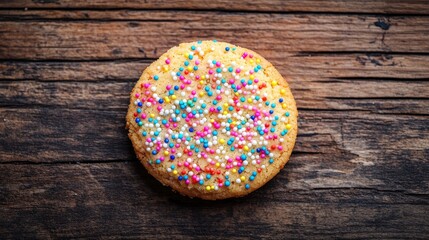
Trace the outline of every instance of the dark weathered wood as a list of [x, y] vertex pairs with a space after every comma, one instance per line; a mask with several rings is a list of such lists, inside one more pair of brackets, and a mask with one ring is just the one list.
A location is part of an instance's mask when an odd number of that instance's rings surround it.
[[[323, 165], [329, 171], [341, 171], [349, 173], [353, 173], [352, 169], [343, 169], [344, 166], [369, 166], [373, 169], [381, 170], [383, 165], [406, 164], [406, 158], [421, 163], [421, 170], [428, 166], [429, 122], [427, 116], [385, 115], [368, 114], [364, 112], [343, 111], [317, 111], [301, 110], [300, 115], [300, 131], [295, 151], [304, 154], [303, 159], [313, 159], [313, 164], [303, 165], [304, 170], [310, 168], [320, 169]], [[75, 162], [84, 161], [97, 162], [123, 160], [134, 160], [134, 155], [128, 140], [126, 131], [123, 127], [124, 117], [126, 109], [114, 111], [54, 108], [37, 108], [4, 109], [0, 110], [4, 119], [0, 124], [2, 132], [0, 153], [2, 157], [1, 162]], [[372, 184], [369, 179], [375, 180], [378, 176], [358, 175], [356, 182], [362, 181], [363, 186], [367, 184]], [[311, 154], [327, 154], [330, 159], [325, 162]], [[342, 175], [345, 181], [350, 181], [350, 176]], [[423, 185], [428, 183], [419, 178]]]
[[[295, 95], [299, 109], [339, 110], [343, 111], [350, 110], [381, 113], [429, 115], [429, 84], [425, 81], [396, 81], [379, 79], [375, 80], [355, 79], [356, 80], [292, 81], [292, 90]], [[29, 106], [46, 107], [57, 107], [71, 109], [117, 110], [125, 112], [129, 103], [129, 93], [137, 80], [120, 81], [75, 82], [71, 81], [37, 82], [28, 80], [20, 81], [3, 82], [0, 88], [0, 106], [23, 107]]]
[[[269, 184], [246, 198], [215, 202], [208, 202], [184, 198], [174, 194], [150, 177], [139, 163], [68, 164], [60, 165], [9, 165], [0, 165], [3, 176], [0, 180], [0, 188], [3, 194], [2, 201], [9, 208], [0, 208], [0, 229], [3, 237], [52, 238], [79, 237], [99, 237], [180, 238], [201, 237], [213, 239], [221, 237], [236, 238], [260, 237], [275, 238], [292, 237], [297, 238], [320, 237], [379, 238], [396, 238], [423, 239], [429, 234], [428, 211], [428, 195], [413, 194], [408, 190], [387, 191], [375, 188], [320, 188], [311, 183], [296, 182], [302, 175], [298, 173], [300, 166], [296, 161], [291, 163]], [[319, 173], [334, 178], [336, 173]]]
[[[76, 60], [89, 59], [156, 58], [171, 47], [181, 42], [216, 38], [223, 41], [231, 42], [244, 47], [250, 48], [271, 59], [284, 59], [285, 56], [300, 52], [405, 52], [424, 53], [429, 51], [429, 43], [425, 37], [429, 32], [429, 17], [395, 17], [383, 18], [372, 16], [302, 15], [258, 14], [215, 13], [173, 13], [164, 20], [166, 13], [141, 14], [148, 20], [138, 21], [28, 21], [1, 21], [0, 42], [0, 59], [72, 59]], [[176, 16], [182, 14], [189, 15], [193, 18], [205, 20], [182, 20]], [[49, 16], [49, 12], [44, 13]]]
[[286, 1], [272, 0], [239, 1], [233, 2], [226, 0], [216, 0], [208, 1], [203, 3], [197, 0], [189, 0], [185, 1], [177, 0], [148, 0], [119, 0], [115, 1], [103, 0], [97, 0], [89, 2], [84, 0], [67, 1], [65, 0], [17, 0], [13, 1], [8, 1], [0, 2], [0, 8], [74, 8], [97, 9], [113, 9], [117, 8], [144, 9], [184, 9], [207, 10], [247, 11], [291, 12], [310, 12], [357, 13], [389, 13], [412, 14], [427, 14], [429, 11], [429, 3], [424, 0], [416, 0], [412, 1], [402, 0], [382, 0], [378, 1], [364, 0], [359, 1], [347, 0], [330, 0], [326, 1], [308, 0], [290, 0]]
[[[293, 83], [300, 81], [329, 81], [337, 79], [351, 80], [356, 79], [374, 79], [414, 80], [420, 80], [425, 81], [429, 80], [429, 72], [427, 68], [429, 64], [429, 56], [425, 55], [387, 54], [304, 54], [306, 55], [285, 56], [280, 59], [267, 57], [285, 78]], [[0, 80], [31, 80], [48, 81], [52, 80], [59, 81], [95, 81], [105, 80], [126, 81], [136, 81], [140, 76], [143, 71], [153, 60], [117, 60], [115, 61], [45, 61], [41, 62], [15, 61], [0, 61]]]

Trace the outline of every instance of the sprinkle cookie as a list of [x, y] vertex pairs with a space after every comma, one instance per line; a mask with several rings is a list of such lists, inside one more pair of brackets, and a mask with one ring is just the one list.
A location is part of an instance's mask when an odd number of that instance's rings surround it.
[[243, 196], [261, 187], [278, 173], [288, 161], [295, 143], [297, 132], [297, 110], [294, 98], [287, 83], [272, 64], [253, 51], [222, 42], [212, 41], [200, 41], [189, 43], [184, 43], [170, 49], [144, 71], [131, 93], [131, 100], [126, 118], [129, 135], [138, 158], [150, 174], [166, 185], [186, 196], [212, 200]]

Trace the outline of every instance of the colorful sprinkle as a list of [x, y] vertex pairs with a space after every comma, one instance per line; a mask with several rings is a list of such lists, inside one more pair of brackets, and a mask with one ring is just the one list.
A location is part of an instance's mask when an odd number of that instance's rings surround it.
[[[198, 188], [203, 191], [218, 191], [234, 185], [246, 189], [250, 189], [258, 175], [273, 163], [275, 158], [287, 147], [287, 138], [283, 138], [293, 128], [290, 118], [291, 114], [286, 95], [290, 94], [274, 79], [266, 80], [260, 58], [251, 53], [242, 51], [235, 47], [223, 45], [221, 52], [228, 58], [210, 59], [208, 53], [216, 49], [207, 47], [201, 40], [187, 47], [181, 58], [179, 65], [175, 66], [178, 59], [165, 58], [155, 74], [150, 76], [132, 96], [137, 110], [133, 113], [135, 125], [139, 126], [142, 142], [147, 150], [154, 156], [155, 161], [148, 161], [154, 168], [161, 168], [185, 186]], [[235, 61], [227, 62], [230, 57], [236, 57]], [[164, 81], [171, 81], [170, 85], [163, 85]], [[152, 80], [159, 81], [155, 84]]]

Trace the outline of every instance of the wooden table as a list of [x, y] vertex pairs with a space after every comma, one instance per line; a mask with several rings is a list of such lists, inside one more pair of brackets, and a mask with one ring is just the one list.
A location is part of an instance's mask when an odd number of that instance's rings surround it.
[[[130, 237], [154, 239], [163, 238], [261, 238], [392, 238], [429, 239], [429, 1], [392, 1], [304, 0], [281, 1], [261, 0], [228, 2], [211, 0], [203, 4], [197, 0], [146, 1], [114, 0], [19, 0], [0, 2], [0, 238], [67, 238]], [[136, 158], [124, 127], [130, 91], [144, 68], [169, 48], [181, 42], [215, 38], [255, 50], [272, 62], [291, 84], [300, 112], [298, 141], [290, 161], [277, 177], [261, 189], [244, 198], [212, 202], [188, 199], [173, 193], [147, 174]]]

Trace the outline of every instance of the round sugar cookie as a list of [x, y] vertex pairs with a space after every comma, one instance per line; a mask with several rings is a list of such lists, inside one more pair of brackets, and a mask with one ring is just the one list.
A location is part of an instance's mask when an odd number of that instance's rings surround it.
[[261, 187], [276, 175], [288, 161], [295, 143], [297, 132], [297, 111], [296, 104], [288, 84], [271, 63], [253, 51], [224, 42], [210, 41], [199, 41], [188, 43], [184, 43], [170, 49], [144, 71], [131, 93], [131, 100], [126, 118], [129, 135], [138, 158], [151, 175], [165, 185], [186, 196], [212, 200], [243, 196]]

